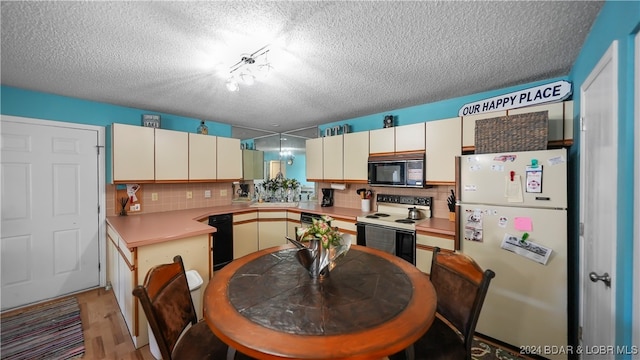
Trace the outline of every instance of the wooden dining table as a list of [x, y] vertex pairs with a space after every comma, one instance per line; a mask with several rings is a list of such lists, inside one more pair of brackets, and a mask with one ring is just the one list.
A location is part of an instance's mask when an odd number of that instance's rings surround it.
[[216, 272], [205, 289], [204, 300], [204, 318], [213, 332], [224, 342], [238, 351], [257, 359], [381, 359], [407, 348], [428, 330], [434, 320], [436, 307], [436, 293], [427, 275], [405, 260], [382, 251], [353, 244], [345, 256], [339, 259], [327, 278], [320, 280], [311, 278], [306, 270], [296, 260], [296, 248], [289, 244], [259, 251], [235, 260]]

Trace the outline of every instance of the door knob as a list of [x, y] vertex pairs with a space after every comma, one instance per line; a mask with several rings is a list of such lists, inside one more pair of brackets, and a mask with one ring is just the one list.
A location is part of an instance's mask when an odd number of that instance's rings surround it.
[[589, 277], [592, 282], [602, 281], [605, 283], [606, 287], [610, 287], [611, 285], [611, 279], [608, 273], [605, 272], [603, 275], [598, 275], [594, 272], [589, 272]]

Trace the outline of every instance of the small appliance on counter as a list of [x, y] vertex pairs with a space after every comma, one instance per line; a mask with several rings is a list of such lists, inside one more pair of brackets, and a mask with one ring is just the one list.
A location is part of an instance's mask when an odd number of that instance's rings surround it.
[[249, 184], [239, 184], [240, 189], [238, 191], [239, 197], [243, 198], [247, 198], [249, 195]]
[[323, 195], [321, 205], [323, 207], [329, 207], [333, 206], [334, 200], [334, 196], [333, 198], [334, 193], [334, 189], [328, 188], [323, 188], [321, 189]]

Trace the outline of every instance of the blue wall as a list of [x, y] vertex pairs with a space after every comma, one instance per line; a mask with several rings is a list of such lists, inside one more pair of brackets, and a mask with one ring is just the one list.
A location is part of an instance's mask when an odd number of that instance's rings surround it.
[[[634, 219], [638, 219], [638, 214], [634, 214], [633, 200], [639, 195], [633, 184], [633, 176], [634, 166], [640, 159], [634, 159], [634, 98], [633, 80], [634, 76], [633, 61], [634, 48], [633, 37], [640, 29], [640, 1], [607, 1], [595, 22], [572, 69], [569, 77], [578, 93], [574, 97], [574, 144], [569, 155], [572, 161], [574, 173], [579, 174], [579, 159], [580, 133], [579, 129], [580, 107], [579, 90], [587, 77], [614, 40], [618, 40], [618, 94], [619, 98], [618, 111], [618, 137], [617, 212], [618, 216], [617, 229], [617, 252], [615, 315], [616, 345], [632, 345], [633, 293], [634, 286], [640, 286], [633, 278], [633, 231]], [[579, 209], [579, 184], [577, 176], [571, 189], [572, 206]], [[578, 219], [573, 219], [574, 234], [578, 229]], [[631, 355], [617, 355], [618, 359], [631, 359]], [[577, 242], [577, 235], [573, 240]]]
[[458, 112], [465, 104], [512, 92], [557, 81], [562, 80], [568, 80], [568, 77], [559, 77], [542, 81], [534, 82], [497, 90], [490, 91], [431, 103], [404, 108], [391, 110], [380, 113], [324, 124], [319, 127], [321, 134], [326, 128], [338, 125], [349, 124], [352, 132], [366, 131], [382, 128], [385, 115], [394, 115], [394, 126], [399, 126], [422, 122], [458, 117]]
[[[5, 115], [75, 123], [102, 126], [106, 127], [114, 123], [120, 123], [134, 125], [141, 125], [142, 114], [156, 114], [161, 116], [161, 127], [165, 129], [189, 132], [195, 133], [202, 120], [164, 113], [152, 112], [140, 109], [125, 107], [51, 94], [31, 91], [2, 85], [0, 89], [0, 113]], [[209, 121], [205, 121], [210, 135], [214, 135], [226, 137], [231, 137], [231, 125]], [[106, 152], [106, 169], [105, 180], [110, 183], [111, 175], [111, 150], [110, 131], [107, 131], [105, 148]]]

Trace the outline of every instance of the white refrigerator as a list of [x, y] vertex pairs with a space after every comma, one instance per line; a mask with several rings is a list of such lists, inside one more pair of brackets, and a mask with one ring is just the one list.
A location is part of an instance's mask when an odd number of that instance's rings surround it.
[[[552, 150], [471, 155], [461, 156], [459, 164], [458, 209], [460, 251], [472, 257], [484, 269], [491, 269], [497, 274], [490, 284], [476, 330], [480, 333], [516, 346], [555, 346], [567, 348], [568, 334], [567, 205], [567, 158], [566, 149]], [[539, 354], [548, 358], [566, 358], [567, 355]]]

